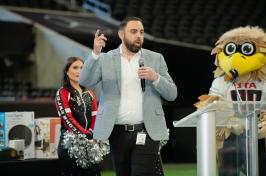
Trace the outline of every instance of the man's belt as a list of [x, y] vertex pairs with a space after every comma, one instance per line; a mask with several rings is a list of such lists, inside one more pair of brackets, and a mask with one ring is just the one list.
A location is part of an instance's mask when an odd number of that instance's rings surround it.
[[140, 123], [142, 124], [136, 124], [132, 125], [128, 124], [119, 124], [115, 125], [115, 129], [126, 131], [131, 131], [131, 132], [135, 131], [139, 131], [145, 129], [144, 123]]

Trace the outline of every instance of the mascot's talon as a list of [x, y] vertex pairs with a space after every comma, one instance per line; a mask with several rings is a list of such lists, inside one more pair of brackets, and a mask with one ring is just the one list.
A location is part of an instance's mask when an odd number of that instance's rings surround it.
[[244, 123], [240, 118], [234, 117], [229, 117], [227, 123], [227, 128], [233, 133], [237, 135], [238, 135], [244, 132], [245, 128], [245, 125], [242, 123]]

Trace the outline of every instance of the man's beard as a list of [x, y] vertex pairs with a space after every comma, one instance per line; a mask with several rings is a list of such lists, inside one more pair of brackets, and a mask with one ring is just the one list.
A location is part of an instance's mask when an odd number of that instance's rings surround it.
[[130, 43], [125, 36], [124, 41], [124, 43], [127, 49], [133, 53], [137, 53], [141, 48], [142, 47], [142, 43], [138, 46], [137, 47], [134, 43]]

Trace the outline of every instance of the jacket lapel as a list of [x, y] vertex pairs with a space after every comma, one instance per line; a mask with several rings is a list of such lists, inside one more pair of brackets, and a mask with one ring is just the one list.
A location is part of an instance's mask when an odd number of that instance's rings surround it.
[[150, 63], [146, 60], [150, 57], [147, 57], [146, 51], [145, 53], [144, 50], [145, 49], [141, 49], [141, 56], [139, 57], [143, 58], [144, 62], [144, 66], [149, 66], [146, 64]]
[[[113, 50], [113, 62], [115, 66], [115, 70], [117, 79], [118, 89], [119, 87], [119, 92], [121, 92], [121, 59], [120, 48], [118, 47], [117, 49]], [[146, 54], [142, 48], [141, 51], [141, 56], [144, 60], [144, 64], [146, 64], [149, 62], [146, 62], [148, 57], [147, 58]], [[147, 66], [149, 65], [144, 65]]]
[[119, 90], [120, 93], [121, 91], [121, 58], [120, 60], [121, 56], [119, 50], [119, 48], [118, 48], [114, 50], [113, 53], [114, 55], [112, 59], [113, 59], [113, 61], [115, 68], [115, 72], [117, 73], [115, 73], [117, 78], [117, 82]]

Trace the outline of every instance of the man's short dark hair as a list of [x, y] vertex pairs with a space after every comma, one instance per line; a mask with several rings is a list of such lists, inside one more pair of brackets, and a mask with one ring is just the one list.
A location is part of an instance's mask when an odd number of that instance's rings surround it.
[[127, 17], [121, 21], [120, 25], [119, 26], [119, 30], [123, 30], [127, 24], [128, 22], [133, 21], [140, 21], [142, 24], [142, 19], [138, 17], [130, 16], [132, 17]]

